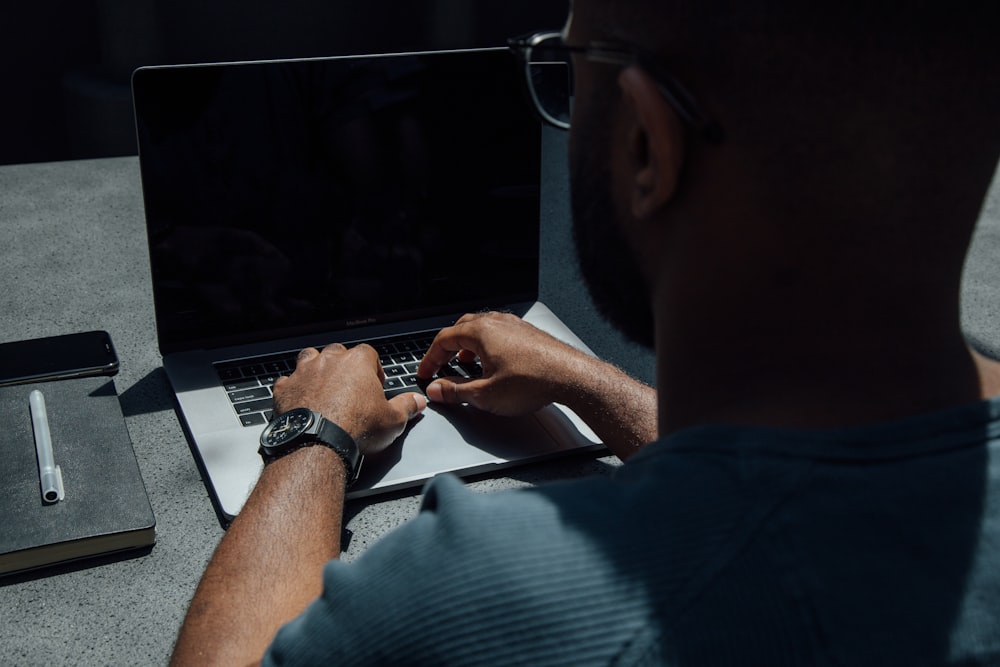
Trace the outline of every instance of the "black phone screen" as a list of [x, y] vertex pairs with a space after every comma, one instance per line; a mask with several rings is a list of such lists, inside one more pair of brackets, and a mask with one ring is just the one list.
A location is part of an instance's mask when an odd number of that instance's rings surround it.
[[51, 337], [12, 342], [0, 344], [0, 386], [44, 380], [100, 375], [114, 375], [118, 370], [118, 359], [109, 334], [104, 331], [92, 331]]

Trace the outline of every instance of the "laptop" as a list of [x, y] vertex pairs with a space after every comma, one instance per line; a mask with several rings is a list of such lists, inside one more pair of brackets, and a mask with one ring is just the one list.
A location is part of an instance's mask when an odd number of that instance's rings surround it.
[[[437, 331], [467, 312], [491, 309], [513, 312], [580, 350], [588, 347], [538, 300], [540, 212], [541, 127], [523, 93], [522, 72], [504, 48], [457, 51], [139, 68], [132, 82], [159, 349], [193, 453], [223, 524], [239, 513], [262, 468], [257, 439], [271, 415], [271, 384], [294, 369], [294, 357], [302, 347], [366, 342], [376, 347], [387, 374], [386, 394], [415, 390], [415, 366]], [[443, 472], [470, 475], [602, 446], [597, 437], [570, 410], [556, 404], [523, 419], [498, 418], [468, 406], [431, 405], [383, 455], [367, 458], [349, 499], [416, 486]], [[441, 370], [446, 375], [475, 375], [479, 369], [456, 363]]]

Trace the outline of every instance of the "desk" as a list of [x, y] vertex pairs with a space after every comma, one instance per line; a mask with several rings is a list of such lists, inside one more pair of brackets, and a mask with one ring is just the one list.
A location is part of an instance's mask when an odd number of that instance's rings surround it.
[[[135, 157], [0, 167], [0, 342], [94, 329], [108, 329], [118, 350], [122, 368], [115, 381], [140, 467], [157, 521], [157, 544], [147, 556], [93, 566], [71, 568], [45, 576], [0, 583], [0, 664], [47, 664], [165, 664], [188, 603], [208, 559], [223, 534], [178, 421], [157, 348], [138, 163]], [[653, 377], [651, 355], [624, 342], [596, 317], [585, 295], [571, 257], [563, 160], [565, 140], [549, 134], [547, 150], [554, 158], [546, 167], [545, 216], [554, 220], [543, 233], [542, 289], [550, 306], [567, 320], [596, 351], [648, 381]], [[420, 501], [417, 490], [381, 499], [348, 503], [346, 528], [352, 533], [344, 558], [352, 559], [380, 536], [413, 515]], [[607, 469], [592, 454], [507, 471], [505, 476], [477, 480], [473, 485], [485, 489], [516, 486]]]
[[[126, 158], [0, 167], [0, 341], [95, 329], [109, 329], [118, 348], [122, 369], [115, 381], [157, 522], [158, 542], [148, 555], [0, 585], [0, 662], [7, 664], [165, 664], [186, 607], [205, 565], [223, 533], [178, 422], [156, 345], [137, 158]], [[650, 354], [627, 344], [597, 318], [583, 292], [571, 255], [561, 140], [549, 138], [543, 196], [542, 297], [595, 351], [649, 382], [653, 374]], [[995, 190], [986, 208], [965, 275], [963, 321], [970, 338], [983, 350], [1000, 358], [1000, 194]], [[344, 558], [353, 559], [373, 541], [414, 514], [420, 499], [413, 491], [385, 499], [351, 502], [347, 509], [347, 529], [353, 533]], [[585, 456], [505, 471], [506, 476], [477, 480], [473, 485], [484, 490], [530, 484], [561, 477], [589, 474], [606, 468], [609, 460]]]

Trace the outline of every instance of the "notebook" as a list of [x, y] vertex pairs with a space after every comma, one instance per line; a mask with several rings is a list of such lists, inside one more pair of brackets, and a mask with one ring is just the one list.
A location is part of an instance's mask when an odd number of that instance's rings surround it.
[[[238, 513], [263, 467], [257, 452], [259, 435], [270, 416], [270, 386], [301, 347], [364, 341], [376, 346], [388, 376], [387, 391], [412, 390], [414, 366], [437, 331], [465, 313], [491, 309], [513, 312], [581, 350], [589, 349], [538, 299], [541, 129], [523, 92], [522, 73], [505, 48], [458, 51], [139, 68], [132, 82], [159, 349], [192, 450], [223, 523]], [[558, 405], [521, 419], [495, 418], [470, 406], [430, 406], [382, 456], [369, 458], [349, 498], [419, 485], [438, 473], [472, 474], [600, 446], [598, 438], [570, 411]], [[457, 365], [442, 372], [459, 375], [477, 372]]]
[[[146, 552], [155, 542], [155, 520], [112, 379], [105, 377], [89, 377], [35, 383], [0, 388], [0, 449], [4, 462], [0, 471], [0, 577], [57, 564], [102, 556], [104, 561]], [[59, 467], [64, 494], [56, 503], [42, 495], [33, 417], [28, 398], [33, 390], [41, 392], [50, 433], [52, 463]]]

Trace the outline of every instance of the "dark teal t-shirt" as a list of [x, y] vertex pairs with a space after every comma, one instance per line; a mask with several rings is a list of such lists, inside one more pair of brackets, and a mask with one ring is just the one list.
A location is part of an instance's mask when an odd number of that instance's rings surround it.
[[371, 547], [355, 563], [331, 562], [325, 567], [325, 594], [279, 632], [263, 664], [664, 665], [1000, 665], [1000, 398], [935, 414], [864, 428], [814, 432], [711, 425], [689, 429], [651, 444], [611, 475], [490, 494], [470, 492], [454, 477], [443, 476], [429, 483], [419, 515]]

